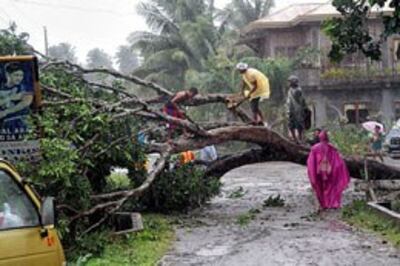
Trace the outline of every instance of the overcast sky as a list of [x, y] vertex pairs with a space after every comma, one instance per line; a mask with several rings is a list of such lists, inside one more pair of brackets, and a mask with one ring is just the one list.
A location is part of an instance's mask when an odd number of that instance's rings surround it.
[[[44, 47], [43, 26], [47, 26], [49, 44], [53, 45], [63, 42], [67, 42], [76, 47], [76, 52], [80, 62], [84, 63], [86, 59], [86, 55], [89, 50], [93, 48], [98, 47], [104, 50], [108, 53], [113, 56], [118, 46], [122, 44], [126, 44], [126, 38], [128, 34], [134, 31], [147, 29], [145, 24], [142, 18], [136, 14], [135, 7], [141, 0], [0, 0], [0, 28], [6, 28], [10, 21], [16, 21], [19, 31], [27, 31], [30, 35], [30, 42], [37, 50], [44, 52]], [[276, 0], [277, 9], [282, 8], [290, 4], [302, 2], [302, 3], [313, 2], [326, 2], [326, 0]], [[230, 0], [215, 0], [217, 7], [223, 7]]]

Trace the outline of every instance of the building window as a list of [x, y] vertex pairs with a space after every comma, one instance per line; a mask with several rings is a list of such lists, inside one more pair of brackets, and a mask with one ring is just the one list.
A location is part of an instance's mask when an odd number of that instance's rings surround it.
[[0, 230], [10, 230], [22, 228], [40, 226], [39, 216], [34, 204], [22, 190], [21, 186], [19, 186], [12, 176], [5, 172], [0, 170]]
[[298, 48], [299, 47], [288, 47], [287, 50], [287, 57], [291, 58], [296, 56], [296, 55]]
[[275, 57], [282, 57], [286, 56], [286, 50], [285, 52], [286, 48], [284, 47], [276, 47], [275, 50]]
[[396, 121], [400, 119], [400, 101], [396, 101], [395, 103], [394, 101], [394, 111], [395, 119]]
[[344, 111], [349, 124], [359, 124], [364, 122], [368, 120], [369, 112], [366, 103], [352, 103], [348, 104], [344, 104]]
[[311, 127], [314, 127], [316, 124], [316, 108], [314, 104], [312, 103], [307, 105], [309, 106], [308, 107], [311, 112]]
[[393, 42], [393, 58], [395, 62], [396, 62], [400, 61], [400, 39], [394, 39]]
[[286, 57], [290, 58], [295, 56], [299, 47], [297, 46], [277, 46], [279, 47], [275, 47], [275, 57]]
[[320, 48], [320, 42], [319, 29], [316, 29], [312, 30], [312, 42], [313, 48], [318, 49]]

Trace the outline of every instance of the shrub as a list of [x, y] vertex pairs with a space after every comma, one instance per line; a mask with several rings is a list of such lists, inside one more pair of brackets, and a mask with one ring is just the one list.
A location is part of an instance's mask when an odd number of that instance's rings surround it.
[[128, 189], [131, 185], [131, 181], [128, 176], [127, 174], [119, 172], [113, 172], [106, 178], [107, 180], [107, 190], [111, 191], [124, 189]]
[[219, 192], [220, 187], [220, 183], [219, 179], [210, 178], [205, 176], [203, 171], [191, 164], [187, 164], [175, 169], [164, 172], [156, 179], [151, 188], [140, 200], [140, 206], [148, 210], [164, 212], [181, 211], [186, 211], [200, 206]]
[[351, 125], [347, 125], [338, 129], [334, 129], [330, 130], [330, 140], [338, 149], [344, 156], [349, 156], [354, 155], [361, 156], [365, 155], [368, 151], [368, 135], [361, 129], [355, 126]]

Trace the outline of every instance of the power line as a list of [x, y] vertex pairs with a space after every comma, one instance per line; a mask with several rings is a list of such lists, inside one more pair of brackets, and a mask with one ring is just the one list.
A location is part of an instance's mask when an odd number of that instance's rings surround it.
[[37, 33], [42, 32], [41, 27], [37, 21], [33, 19], [29, 16], [12, 2], [11, 3], [10, 7], [12, 6], [14, 10], [14, 16], [18, 17], [21, 21], [25, 19], [28, 23], [34, 27], [30, 29], [34, 30]]
[[[134, 13], [121, 13], [113, 11], [106, 9], [96, 9], [83, 8], [75, 6], [69, 5], [62, 5], [51, 3], [44, 3], [36, 1], [28, 0], [10, 0], [8, 1], [12, 1], [14, 7], [18, 9], [21, 13], [24, 13], [24, 17], [25, 17], [30, 20], [33, 21], [30, 16], [27, 16], [25, 12], [18, 8], [15, 3], [16, 3], [20, 2], [21, 4], [25, 3], [42, 6], [53, 8], [60, 8], [58, 7], [64, 8], [81, 11], [82, 12], [101, 13], [105, 13], [117, 15], [116, 19], [120, 21], [122, 23], [129, 27], [133, 26], [132, 25], [125, 22], [121, 16], [122, 15], [128, 16], [131, 15], [138, 15]], [[34, 24], [38, 25], [37, 21], [35, 19]], [[40, 28], [44, 25], [41, 25], [37, 28], [41, 27]]]
[[13, 2], [15, 1], [11, 1], [11, 4], [15, 11], [16, 10], [21, 14], [22, 14], [25, 19], [28, 20], [34, 24], [39, 28], [43, 25], [40, 25], [36, 19], [34, 19], [28, 15]]
[[30, 0], [15, 0], [16, 2], [20, 2], [33, 5], [49, 7], [50, 8], [55, 8], [59, 9], [59, 8], [72, 10], [84, 12], [99, 13], [106, 13], [121, 16], [135, 15], [135, 13], [133, 12], [129, 12], [125, 13], [112, 11], [113, 10], [94, 8], [86, 8], [72, 5], [58, 4], [50, 3], [46, 2], [46, 3]]
[[[30, 21], [32, 26], [36, 26], [33, 28], [32, 28], [38, 35], [42, 35], [43, 34], [42, 27], [44, 26], [35, 19], [33, 19], [29, 16], [13, 2], [12, 1], [12, 5], [14, 9], [18, 11], [22, 16], [23, 17], [19, 16], [17, 17], [22, 18], [26, 20], [26, 21]], [[58, 39], [62, 39], [64, 37], [65, 39], [65, 36], [61, 37], [61, 35], [56, 32], [58, 31], [54, 31], [53, 30], [52, 35], [58, 36]], [[87, 37], [83, 34], [77, 34], [80, 35], [80, 38], [84, 38]], [[104, 41], [102, 42], [111, 40], [105, 38], [101, 40]], [[72, 32], [70, 33], [76, 34], [76, 32]]]

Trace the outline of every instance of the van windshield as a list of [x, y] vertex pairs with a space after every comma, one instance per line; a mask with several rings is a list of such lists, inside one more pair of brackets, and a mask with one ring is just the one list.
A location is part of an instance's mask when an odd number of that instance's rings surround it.
[[1, 170], [0, 171], [0, 230], [13, 229], [19, 228], [36, 226], [40, 225], [39, 218], [38, 214], [33, 204], [24, 191], [20, 187], [14, 179], [7, 173]]

